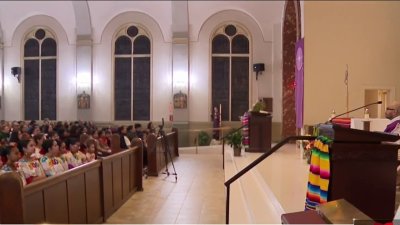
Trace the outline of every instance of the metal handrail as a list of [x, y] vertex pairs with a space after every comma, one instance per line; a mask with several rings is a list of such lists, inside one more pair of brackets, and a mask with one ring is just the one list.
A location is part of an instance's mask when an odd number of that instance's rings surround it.
[[290, 141], [297, 140], [312, 140], [316, 139], [316, 136], [291, 136], [286, 138], [277, 144], [273, 147], [272, 147], [270, 151], [265, 153], [259, 157], [228, 180], [224, 183], [227, 189], [226, 208], [226, 224], [229, 224], [229, 215], [230, 185], [235, 181], [245, 174], [269, 156], [275, 152], [284, 145]]

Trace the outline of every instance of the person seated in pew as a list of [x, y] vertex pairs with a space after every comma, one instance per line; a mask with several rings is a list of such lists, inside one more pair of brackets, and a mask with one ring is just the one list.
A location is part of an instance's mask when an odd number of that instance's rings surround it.
[[45, 140], [43, 144], [43, 148], [46, 153], [40, 160], [41, 165], [47, 177], [48, 177], [63, 173], [63, 172], [67, 170], [64, 168], [62, 160], [58, 157], [59, 153], [59, 146], [57, 142], [57, 141], [50, 139], [49, 140]]
[[87, 148], [86, 155], [87, 162], [90, 162], [95, 160], [96, 158], [96, 143], [95, 139], [88, 139], [86, 143]]
[[100, 136], [99, 139], [101, 145], [108, 146], [109, 149], [111, 146], [111, 139], [112, 133], [110, 129], [103, 129], [99, 136]]
[[130, 141], [127, 136], [126, 137], [127, 131], [126, 126], [123, 125], [118, 128], [118, 133], [120, 136], [120, 148], [123, 149], [128, 149], [128, 145], [129, 146], [131, 145]]
[[27, 184], [44, 179], [46, 177], [42, 167], [41, 166], [38, 160], [32, 157], [32, 153], [33, 154], [35, 150], [35, 146], [34, 141], [32, 139], [28, 140], [20, 141], [18, 145], [19, 151], [24, 153], [23, 154], [22, 158], [18, 161], [18, 166], [21, 171], [22, 171], [25, 178]]
[[57, 141], [57, 142], [59, 146], [59, 151], [57, 157], [59, 157], [61, 159], [62, 163], [63, 166], [65, 171], [67, 171], [69, 169], [67, 159], [66, 159], [64, 154], [68, 154], [69, 151], [68, 151], [66, 147], [66, 143], [63, 141]]
[[[100, 136], [99, 134], [103, 131], [99, 131], [95, 130], [88, 140], [93, 140], [95, 143], [95, 153], [96, 155], [105, 156], [111, 154], [112, 152], [109, 146], [100, 140]], [[106, 142], [107, 144], [107, 141]]]
[[1, 141], [2, 145], [4, 145], [9, 141], [10, 133], [10, 126], [6, 124], [5, 124], [1, 126], [0, 131], [0, 143]]
[[33, 158], [39, 160], [44, 154], [44, 150], [42, 149], [42, 145], [45, 139], [45, 138], [44, 134], [40, 133], [33, 136], [33, 140], [35, 145], [34, 148], [35, 149], [32, 155]]
[[49, 132], [48, 131], [47, 139], [50, 139], [58, 141], [60, 138], [57, 132], [53, 131]]
[[152, 122], [149, 122], [147, 125], [147, 131], [150, 135], [151, 132], [152, 134], [156, 134], [156, 130]]
[[143, 164], [144, 168], [146, 168], [148, 164], [147, 151], [147, 138], [148, 134], [146, 129], [146, 131], [143, 131], [142, 126], [141, 124], [137, 123], [136, 122], [135, 127], [136, 137], [140, 138], [142, 140], [143, 144]]
[[127, 133], [126, 135], [131, 142], [132, 140], [135, 136], [135, 131], [134, 133], [133, 127], [134, 126], [130, 125], [127, 127]]
[[68, 152], [64, 154], [64, 156], [68, 164], [68, 168], [71, 169], [75, 167], [79, 166], [85, 163], [86, 159], [86, 156], [79, 151], [80, 147], [80, 143], [76, 138], [72, 138], [72, 137], [68, 139], [68, 144], [67, 144], [69, 152], [68, 150]]
[[0, 154], [1, 156], [6, 158], [7, 160], [6, 162], [0, 169], [2, 173], [9, 172], [16, 172], [20, 175], [23, 186], [25, 186], [27, 183], [22, 171], [18, 168], [18, 164], [17, 162], [19, 158], [19, 149], [17, 148], [17, 144], [12, 142], [10, 145], [4, 146], [0, 150]]

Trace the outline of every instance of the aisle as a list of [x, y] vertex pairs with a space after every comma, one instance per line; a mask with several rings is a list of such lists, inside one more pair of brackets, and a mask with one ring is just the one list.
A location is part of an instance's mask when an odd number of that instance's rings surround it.
[[[156, 223], [211, 223], [213, 224], [225, 222], [225, 205], [224, 172], [222, 169], [222, 161], [221, 148], [203, 148], [199, 150], [199, 154], [195, 154], [192, 150], [180, 150], [180, 155], [175, 162], [175, 166], [178, 174], [178, 181], [176, 184], [173, 176], [166, 177], [163, 173], [158, 177], [150, 177], [144, 180], [144, 192], [135, 193], [124, 205], [107, 220], [107, 223], [139, 223], [143, 224]], [[172, 168], [170, 165], [170, 172]]]

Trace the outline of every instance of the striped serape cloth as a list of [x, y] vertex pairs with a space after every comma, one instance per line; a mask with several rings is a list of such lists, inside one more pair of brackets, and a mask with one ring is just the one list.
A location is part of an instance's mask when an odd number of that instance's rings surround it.
[[315, 210], [316, 206], [322, 203], [326, 203], [328, 199], [328, 190], [330, 174], [330, 167], [329, 146], [332, 140], [326, 137], [322, 136], [318, 136], [314, 143], [314, 146], [312, 150], [308, 184], [306, 198], [305, 206], [305, 210]]

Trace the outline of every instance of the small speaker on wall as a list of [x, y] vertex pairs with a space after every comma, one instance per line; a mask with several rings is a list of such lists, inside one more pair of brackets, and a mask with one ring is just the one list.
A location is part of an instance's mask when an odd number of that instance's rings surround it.
[[17, 76], [15, 75], [20, 75], [21, 73], [21, 67], [12, 67], [11, 70], [12, 75]]
[[256, 72], [256, 80], [258, 80], [258, 76], [260, 72], [261, 74], [264, 70], [265, 72], [265, 67], [264, 63], [255, 63], [257, 64], [253, 64], [253, 71]]
[[258, 64], [253, 64], [253, 71], [256, 72], [260, 72], [265, 71], [265, 67], [264, 63], [256, 63]]
[[12, 67], [11, 70], [11, 74], [18, 79], [18, 82], [20, 82], [21, 71], [21, 67]]

